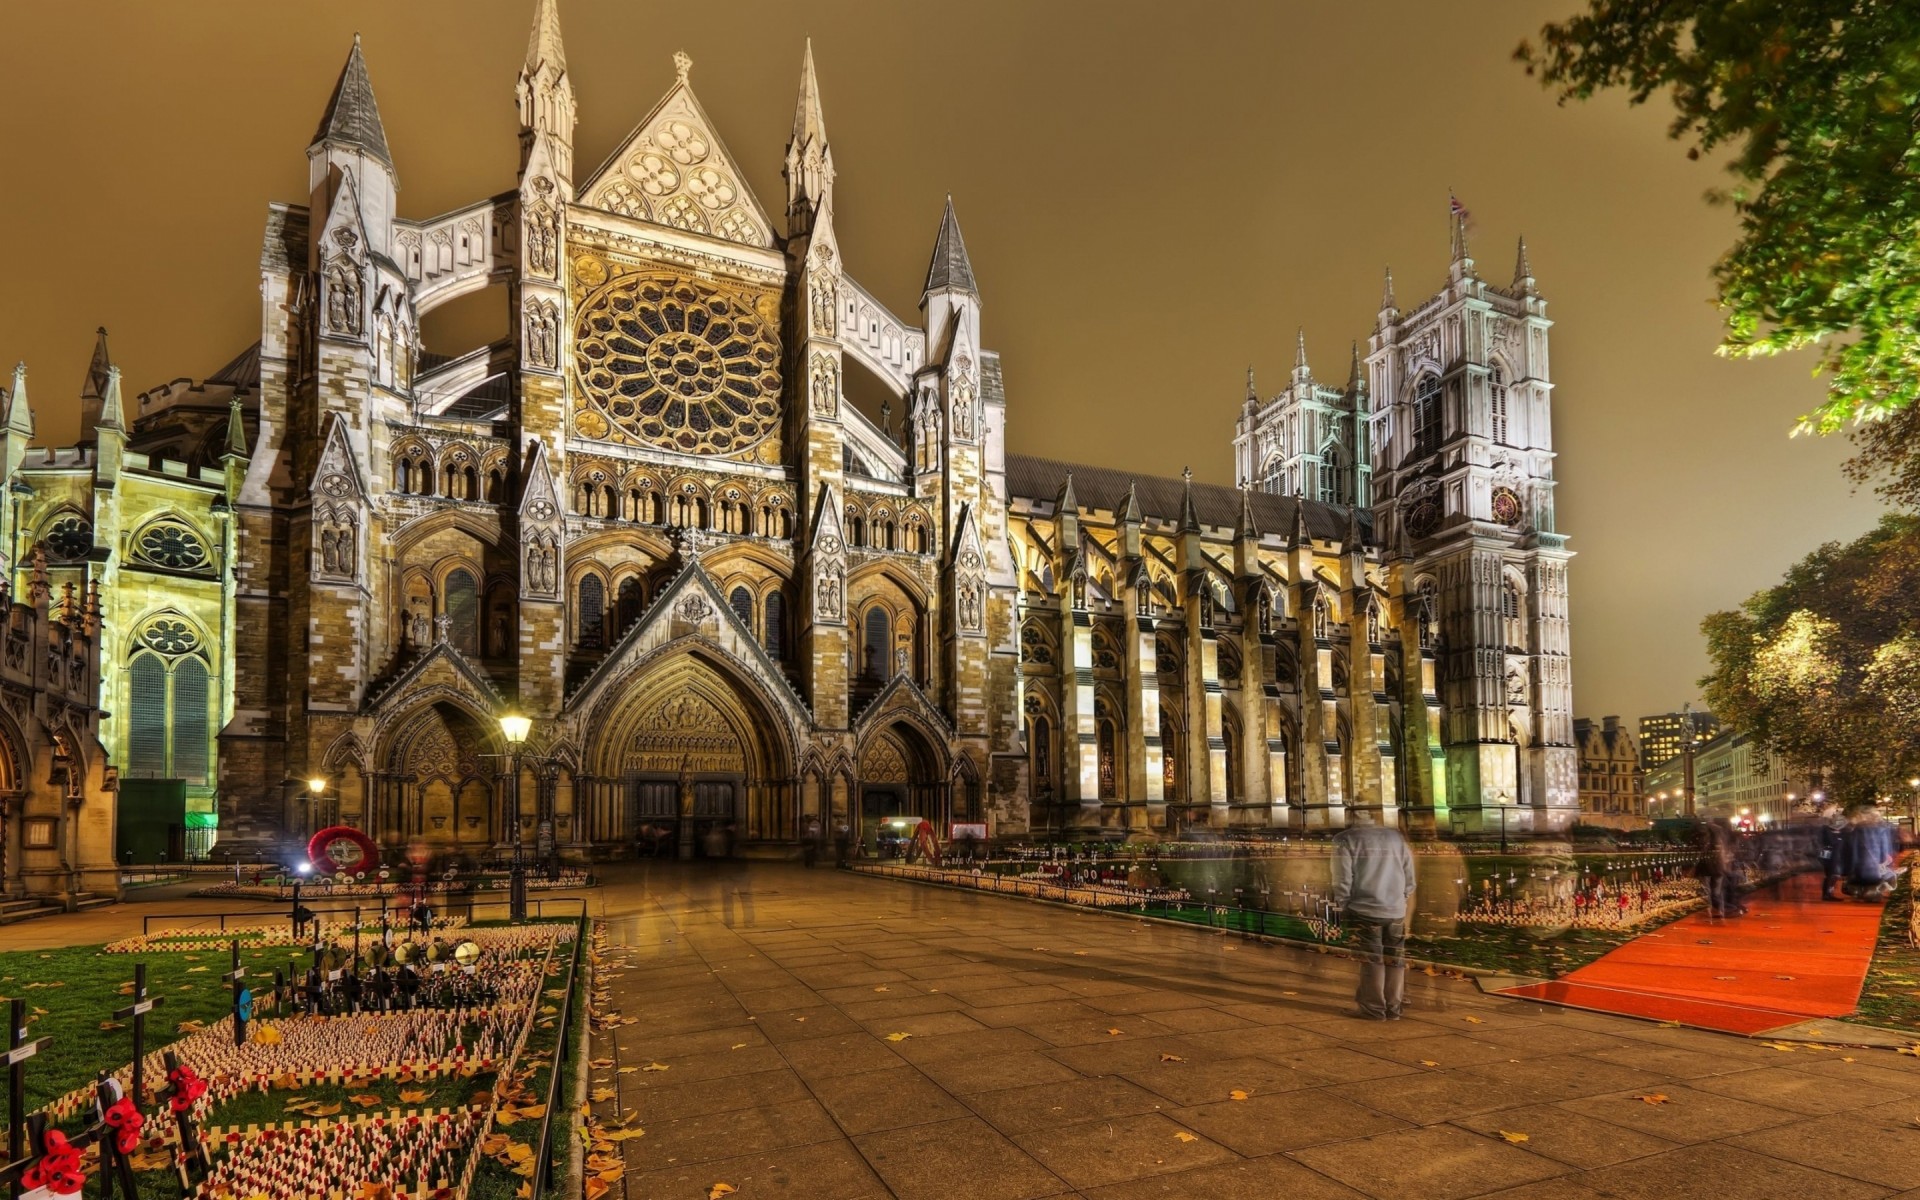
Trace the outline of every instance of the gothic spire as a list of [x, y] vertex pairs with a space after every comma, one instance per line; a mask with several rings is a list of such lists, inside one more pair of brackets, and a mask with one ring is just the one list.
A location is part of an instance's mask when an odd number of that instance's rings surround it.
[[1396, 310], [1397, 306], [1395, 297], [1393, 277], [1390, 266], [1385, 271], [1385, 280], [1381, 308], [1383, 312]]
[[1255, 379], [1254, 367], [1250, 364], [1247, 368], [1245, 402], [1249, 409], [1256, 408], [1259, 402]]
[[811, 217], [828, 200], [834, 175], [830, 146], [827, 140], [816, 72], [809, 38], [805, 44], [800, 85], [791, 137], [787, 148], [784, 172], [788, 183], [788, 211], [790, 232], [795, 234], [811, 229]]
[[1348, 508], [1348, 516], [1343, 549], [1349, 553], [1360, 553], [1364, 551], [1365, 537], [1359, 518], [1359, 507], [1351, 504]]
[[535, 0], [536, 8], [525, 64], [525, 74], [530, 77], [537, 75], [543, 67], [550, 66], [558, 73], [564, 72], [566, 65], [562, 38], [557, 9], [557, 0]]
[[1295, 381], [1299, 382], [1310, 377], [1310, 369], [1308, 365], [1304, 336], [1304, 327], [1297, 327], [1296, 342], [1296, 350], [1293, 373]]
[[97, 329], [97, 338], [81, 394], [83, 414], [90, 405], [96, 410], [106, 393], [109, 369], [113, 366], [108, 348], [106, 327], [102, 326]]
[[1183, 468], [1184, 483], [1181, 520], [1181, 532], [1199, 532], [1201, 528], [1193, 502], [1192, 491], [1192, 473], [1190, 468]]
[[1363, 386], [1362, 365], [1361, 357], [1358, 348], [1357, 339], [1352, 344], [1350, 371], [1348, 383], [1348, 391], [1350, 395], [1358, 395]]
[[1260, 533], [1254, 515], [1252, 501], [1253, 488], [1250, 481], [1242, 484], [1241, 488], [1242, 500], [1240, 513], [1236, 530], [1236, 538], [1243, 541], [1258, 538]]
[[1141, 524], [1142, 520], [1141, 511], [1138, 504], [1135, 483], [1130, 480], [1129, 486], [1124, 507], [1120, 515], [1121, 523]]
[[950, 196], [948, 196], [922, 297], [940, 290], [951, 290], [977, 294], [977, 288]]
[[1077, 518], [1078, 510], [1077, 496], [1074, 488], [1072, 471], [1068, 471], [1061, 489], [1056, 499], [1055, 509], [1057, 515], [1071, 515]]
[[329, 141], [354, 148], [381, 162], [391, 171], [393, 163], [361, 48], [360, 36], [356, 33], [349, 55], [312, 142], [314, 146]]
[[1513, 283], [1513, 290], [1523, 295], [1535, 295], [1535, 280], [1529, 259], [1526, 243], [1523, 236], [1519, 238], [1515, 271]]
[[23, 361], [17, 363], [14, 370], [7, 417], [7, 431], [11, 434], [18, 434], [30, 439], [33, 433], [33, 420], [26, 388], [26, 366]]

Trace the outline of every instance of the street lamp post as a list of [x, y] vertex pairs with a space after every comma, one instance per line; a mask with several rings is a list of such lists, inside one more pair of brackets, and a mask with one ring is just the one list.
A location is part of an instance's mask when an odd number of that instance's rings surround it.
[[305, 833], [310, 836], [317, 832], [321, 825], [320, 807], [322, 803], [326, 787], [326, 779], [316, 776], [308, 779], [309, 803]]
[[510, 805], [504, 814], [511, 824], [513, 842], [509, 884], [510, 919], [516, 923], [526, 920], [526, 869], [519, 811], [519, 788], [522, 750], [532, 724], [531, 719], [515, 709], [510, 709], [499, 718], [500, 727], [509, 751], [511, 782], [506, 803]]

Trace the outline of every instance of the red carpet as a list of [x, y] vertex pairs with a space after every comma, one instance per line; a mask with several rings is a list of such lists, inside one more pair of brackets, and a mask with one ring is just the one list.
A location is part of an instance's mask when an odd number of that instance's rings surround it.
[[1505, 990], [1504, 994], [1748, 1035], [1816, 1018], [1841, 1016], [1854, 1011], [1872, 955], [1882, 912], [1880, 904], [1822, 902], [1819, 875], [1800, 875], [1747, 896], [1748, 916], [1720, 921], [1699, 912], [1639, 937], [1559, 980]]

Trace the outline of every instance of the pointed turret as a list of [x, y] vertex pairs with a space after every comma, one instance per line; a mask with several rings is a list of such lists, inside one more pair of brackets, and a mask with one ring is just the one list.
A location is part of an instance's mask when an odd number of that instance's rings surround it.
[[1072, 472], [1068, 471], [1055, 503], [1055, 516], [1061, 550], [1077, 546], [1080, 540], [1080, 528], [1077, 496], [1074, 488]]
[[1311, 548], [1312, 537], [1307, 522], [1304, 501], [1296, 497], [1294, 507], [1294, 523], [1289, 538], [1289, 548], [1295, 550]]
[[240, 397], [237, 393], [230, 398], [227, 426], [222, 458], [250, 459], [250, 448], [246, 440], [243, 411]]
[[1468, 225], [1470, 213], [1457, 197], [1450, 193], [1449, 214], [1450, 236], [1450, 277], [1457, 282], [1473, 274], [1474, 262], [1469, 253]]
[[[6, 426], [9, 434], [19, 435], [24, 439], [31, 439], [35, 428], [26, 389], [26, 367], [24, 362], [18, 362], [14, 370], [12, 388], [10, 392]], [[20, 446], [26, 445], [23, 439]]]
[[975, 279], [957, 222], [951, 196], [948, 196], [922, 297], [945, 291], [956, 291], [977, 296]]
[[1192, 473], [1190, 468], [1183, 468], [1183, 491], [1180, 532], [1199, 532], [1201, 528], [1193, 502], [1192, 491]]
[[1365, 533], [1361, 525], [1358, 505], [1348, 506], [1347, 514], [1348, 518], [1344, 538], [1344, 549], [1349, 553], [1364, 553], [1365, 543]]
[[1118, 516], [1119, 538], [1119, 552], [1122, 557], [1139, 557], [1142, 551], [1142, 532], [1143, 522], [1134, 484], [1130, 481], [1125, 500]]
[[1260, 534], [1255, 518], [1252, 501], [1253, 490], [1251, 484], [1247, 483], [1241, 486], [1242, 502], [1236, 528], [1236, 538], [1243, 541], [1251, 539], [1256, 541]]
[[1250, 364], [1247, 368], [1245, 404], [1249, 414], [1258, 409], [1259, 399], [1255, 379], [1254, 367]]
[[1529, 258], [1524, 236], [1518, 239], [1517, 257], [1513, 285], [1513, 290], [1523, 295], [1530, 296], [1537, 294], [1535, 280]]
[[96, 342], [81, 393], [81, 441], [87, 440], [101, 420], [101, 413], [112, 363], [108, 348], [106, 327], [97, 328]]
[[312, 148], [330, 143], [357, 151], [377, 160], [391, 170], [393, 163], [362, 51], [360, 37], [356, 32], [350, 53], [312, 141]]
[[[574, 99], [567, 68], [556, 0], [535, 0], [535, 9], [526, 58], [517, 81], [516, 92], [520, 110], [521, 169], [523, 176], [531, 166], [545, 165], [564, 183], [571, 183], [571, 141], [575, 118]], [[545, 155], [550, 163], [533, 164], [535, 144], [543, 140], [548, 142]]]
[[95, 424], [98, 429], [126, 432], [122, 395], [121, 372], [117, 366], [107, 365], [105, 385], [101, 394]]
[[1393, 276], [1390, 266], [1385, 269], [1385, 274], [1381, 309], [1385, 312], [1397, 311]]
[[1293, 379], [1295, 383], [1309, 382], [1311, 374], [1308, 363], [1304, 337], [1304, 327], [1298, 327], [1296, 337], [1296, 351], [1293, 369]]
[[796, 236], [810, 229], [820, 209], [830, 205], [834, 169], [826, 131], [810, 39], [805, 44], [799, 92], [784, 170], [788, 186], [788, 221], [790, 236]]

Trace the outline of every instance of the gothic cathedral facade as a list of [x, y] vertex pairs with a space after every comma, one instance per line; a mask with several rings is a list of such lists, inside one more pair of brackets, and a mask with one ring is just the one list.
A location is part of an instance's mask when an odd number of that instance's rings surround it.
[[[100, 643], [96, 779], [183, 781], [189, 824], [233, 854], [284, 857], [321, 825], [349, 823], [383, 842], [471, 855], [530, 842], [578, 857], [629, 853], [640, 840], [717, 824], [766, 844], [906, 813], [1001, 833], [1340, 827], [1359, 809], [1443, 834], [1562, 827], [1578, 809], [1569, 674], [1565, 539], [1554, 528], [1547, 315], [1524, 256], [1510, 288], [1480, 280], [1456, 218], [1449, 281], [1405, 313], [1388, 297], [1343, 386], [1316, 381], [1301, 338], [1289, 386], [1265, 400], [1250, 385], [1235, 431], [1238, 489], [1010, 454], [1001, 360], [982, 340], [982, 298], [951, 202], [940, 216], [916, 319], [894, 315], [850, 274], [836, 234], [835, 169], [810, 48], [804, 56], [779, 208], [761, 206], [695, 95], [684, 54], [671, 89], [603, 164], [574, 161], [575, 98], [554, 0], [539, 0], [519, 85], [520, 166], [513, 188], [427, 220], [399, 214], [398, 175], [357, 38], [310, 147], [306, 202], [270, 205], [260, 265], [261, 341], [211, 377], [152, 388], [125, 411], [103, 334], [87, 379], [80, 446], [32, 455], [23, 374], [7, 399], [11, 497], [0, 526], [18, 589], [79, 588], [59, 620]], [[424, 349], [420, 321], [440, 305], [492, 288], [511, 314], [509, 336], [451, 357]], [[886, 397], [878, 420], [846, 399], [855, 371]], [[525, 745], [506, 745], [498, 718], [514, 708], [533, 720]], [[19, 832], [6, 890], [19, 891]]]

